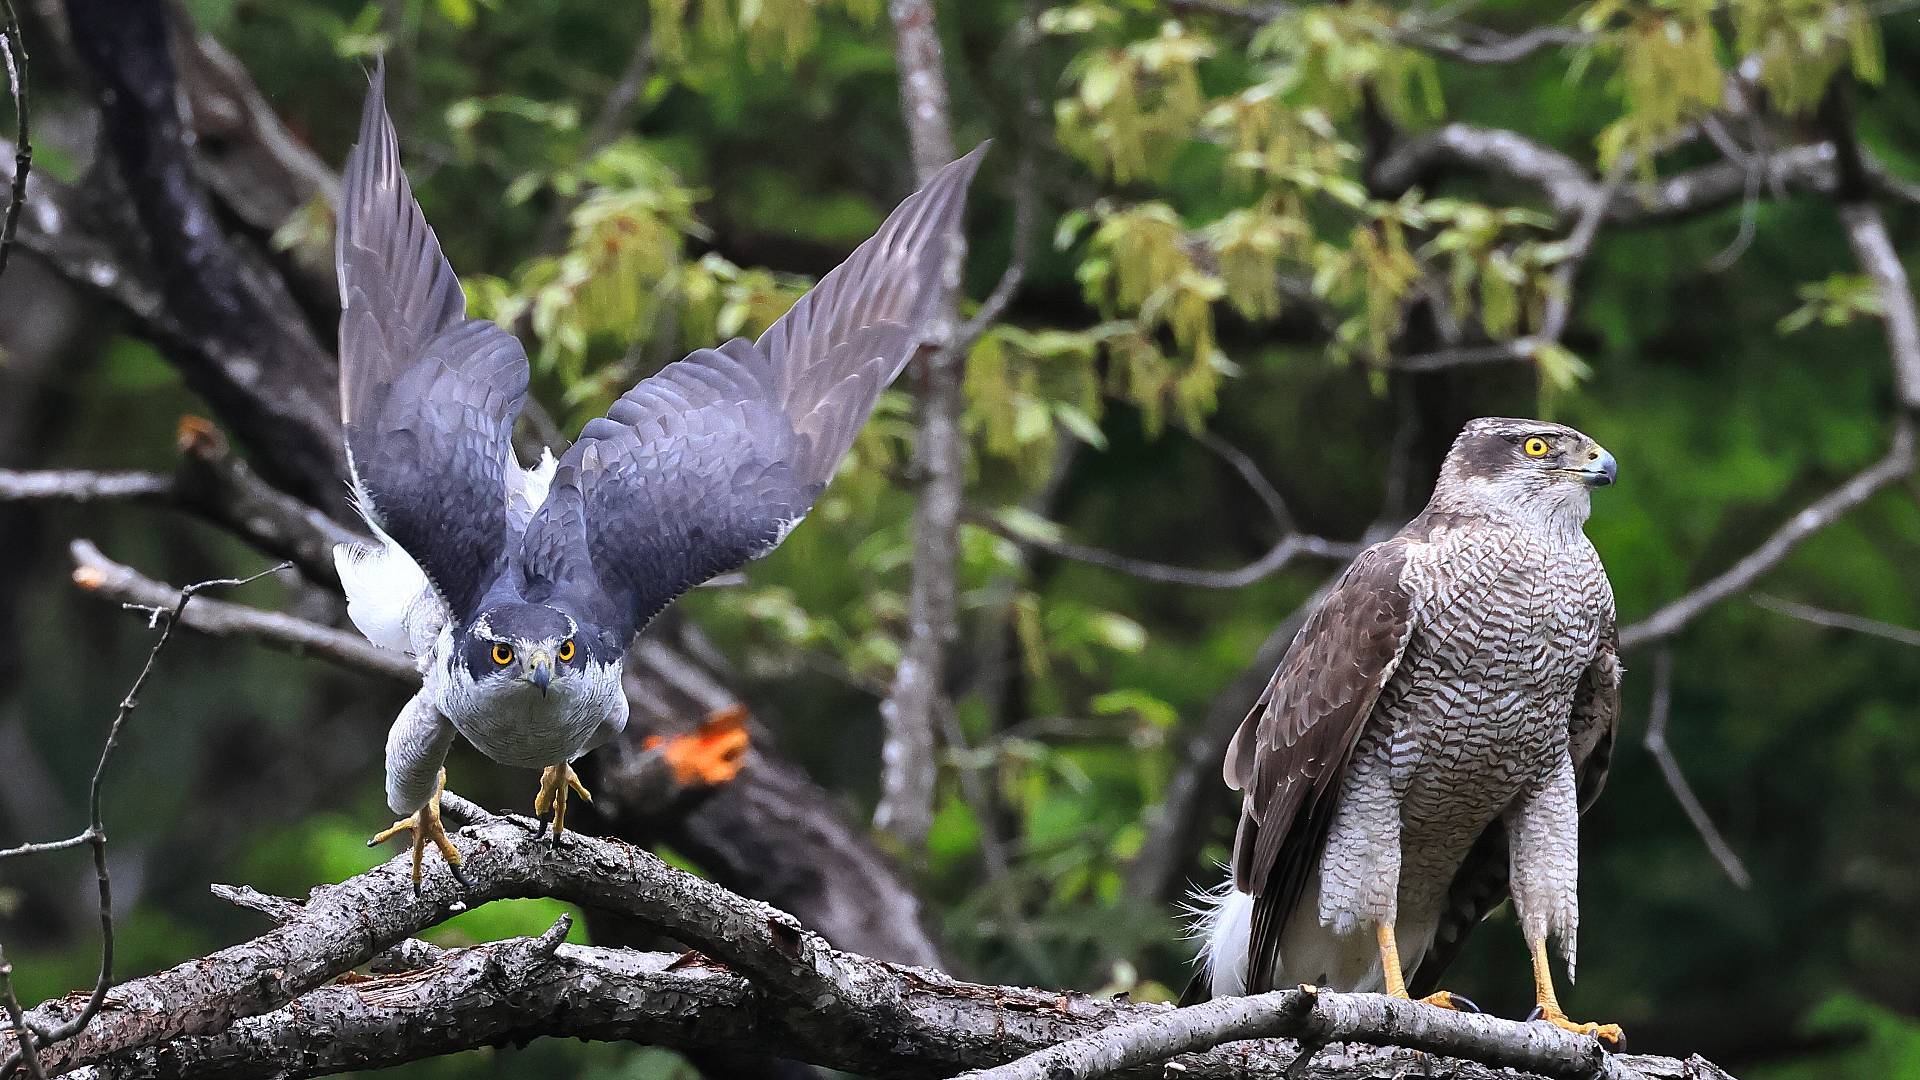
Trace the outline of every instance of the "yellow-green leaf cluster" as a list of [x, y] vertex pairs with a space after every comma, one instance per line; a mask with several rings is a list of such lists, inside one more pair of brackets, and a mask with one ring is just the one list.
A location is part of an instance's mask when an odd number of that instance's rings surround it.
[[1724, 73], [1718, 55], [1718, 36], [1712, 21], [1718, 0], [1597, 0], [1582, 14], [1581, 25], [1590, 32], [1605, 33], [1596, 49], [1617, 61], [1619, 70], [1612, 84], [1624, 99], [1625, 114], [1600, 135], [1602, 159], [1609, 164], [1627, 152], [1637, 156], [1642, 167], [1650, 169], [1654, 149], [1685, 126], [1717, 108], [1722, 101]]
[[1198, 76], [1199, 63], [1213, 52], [1212, 44], [1171, 19], [1163, 24], [1156, 35], [1115, 48], [1099, 48], [1078, 55], [1069, 68], [1073, 91], [1057, 103], [1054, 115], [1061, 144], [1103, 173], [1120, 182], [1160, 175], [1177, 151], [1191, 139], [1206, 104]]
[[871, 24], [880, 12], [878, 0], [651, 0], [652, 46], [657, 57], [695, 77], [703, 59], [743, 51], [750, 65], [792, 68], [814, 45], [818, 35], [818, 17], [823, 10], [836, 8], [850, 13], [863, 23]]
[[1863, 81], [1879, 82], [1885, 65], [1877, 25], [1862, 3], [1850, 0], [1732, 0], [1731, 9], [1736, 53], [1759, 61], [1759, 80], [1774, 106], [1790, 113], [1805, 113], [1818, 104], [1832, 78], [1846, 68]]

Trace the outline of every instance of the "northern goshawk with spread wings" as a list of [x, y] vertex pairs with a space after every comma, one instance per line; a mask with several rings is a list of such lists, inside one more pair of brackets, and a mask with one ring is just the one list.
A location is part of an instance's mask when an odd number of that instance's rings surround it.
[[887, 386], [924, 343], [957, 276], [958, 228], [981, 149], [949, 165], [890, 215], [878, 231], [761, 336], [695, 352], [634, 386], [560, 456], [523, 469], [510, 442], [530, 381], [522, 344], [492, 322], [467, 318], [464, 293], [410, 191], [376, 70], [345, 177], [336, 255], [342, 310], [339, 334], [342, 410], [355, 496], [378, 543], [343, 546], [335, 553], [352, 620], [374, 644], [414, 655], [424, 683], [393, 724], [386, 746], [387, 801], [404, 819], [375, 840], [411, 829], [416, 885], [425, 843], [433, 842], [456, 872], [460, 857], [439, 821], [444, 759], [456, 732], [502, 764], [543, 769], [534, 812], [562, 831], [569, 789], [586, 796], [569, 763], [623, 729], [628, 713], [620, 675], [631, 638], [662, 608], [687, 589], [771, 551], [809, 511]]
[[[1614, 482], [1615, 459], [1590, 438], [1563, 425], [1490, 417], [1470, 422], [1452, 445], [1428, 506], [1395, 536], [1362, 552], [1302, 627], [1266, 690], [1232, 740], [1223, 770], [1228, 785], [1245, 793], [1227, 887], [1209, 896], [1203, 909], [1204, 965], [1188, 996], [1245, 994], [1297, 983], [1406, 996], [1429, 991], [1472, 927], [1510, 894], [1535, 968], [1536, 1017], [1620, 1044], [1618, 1027], [1569, 1022], [1556, 1001], [1546, 951], [1552, 937], [1573, 974], [1577, 924], [1577, 823], [1603, 783], [1615, 734], [1620, 681], [1613, 594], [1602, 564], [1584, 533], [1590, 488]], [[1461, 997], [1439, 990], [1423, 999], [1446, 1007], [1473, 1007]]]

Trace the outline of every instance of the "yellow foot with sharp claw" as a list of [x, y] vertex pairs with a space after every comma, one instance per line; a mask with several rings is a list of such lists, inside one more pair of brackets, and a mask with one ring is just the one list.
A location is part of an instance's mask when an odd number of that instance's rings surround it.
[[1435, 992], [1417, 1000], [1422, 1003], [1449, 1010], [1476, 1014], [1483, 1011], [1471, 1000], [1465, 996], [1442, 990]]
[[1596, 1037], [1608, 1049], [1615, 1052], [1624, 1050], [1626, 1042], [1623, 1030], [1618, 1024], [1607, 1024], [1581, 1023], [1570, 1020], [1558, 1008], [1550, 1009], [1537, 1006], [1529, 1017], [1529, 1021], [1545, 1021], [1566, 1031]]
[[534, 806], [536, 818], [541, 819], [543, 829], [550, 812], [554, 831], [554, 839], [558, 841], [565, 828], [566, 812], [569, 791], [576, 793], [590, 804], [592, 797], [570, 765], [548, 766], [543, 772]]
[[456, 879], [465, 883], [460, 871], [462, 856], [448, 836], [442, 823], [441, 810], [441, 793], [444, 788], [445, 770], [440, 769], [434, 791], [427, 804], [410, 816], [398, 821], [369, 840], [368, 846], [373, 847], [403, 832], [411, 832], [412, 876], [415, 892], [419, 891], [422, 874], [423, 857], [426, 844], [430, 841], [437, 847]]

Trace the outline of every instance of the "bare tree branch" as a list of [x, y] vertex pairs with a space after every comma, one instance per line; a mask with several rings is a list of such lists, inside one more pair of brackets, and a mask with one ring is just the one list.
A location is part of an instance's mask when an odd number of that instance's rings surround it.
[[[113, 989], [108, 1008], [77, 1039], [49, 1048], [50, 1070], [110, 1063], [112, 1076], [301, 1076], [376, 1066], [508, 1039], [546, 1034], [639, 1040], [682, 1049], [749, 1042], [836, 1068], [900, 1077], [936, 1076], [999, 1063], [1102, 1028], [1180, 1015], [1162, 1005], [1138, 1005], [1051, 991], [977, 985], [836, 950], [783, 913], [670, 867], [647, 851], [583, 835], [558, 848], [516, 821], [490, 816], [457, 832], [471, 889], [433, 872], [416, 896], [405, 855], [337, 885], [322, 886], [282, 924], [250, 941]], [[1308, 1034], [1492, 1061], [1556, 1079], [1630, 1067], [1645, 1075], [1679, 1077], [1689, 1064], [1658, 1058], [1605, 1059], [1595, 1041], [1545, 1025], [1450, 1013], [1375, 995], [1312, 994]], [[547, 896], [620, 913], [718, 961], [563, 946], [556, 933], [451, 953], [412, 950], [436, 966], [404, 975], [324, 984], [469, 904], [521, 896]], [[1194, 1077], [1280, 1077], [1298, 1054], [1290, 1043], [1273, 1041], [1183, 1056], [1180, 1075]], [[1313, 1071], [1315, 1077], [1403, 1076], [1406, 1050], [1351, 1051]], [[66, 1001], [34, 1009], [27, 1022], [53, 1023], [74, 1008]], [[1486, 1080], [1495, 1073], [1461, 1061], [1454, 1075]], [[462, 817], [474, 808], [454, 795], [447, 810]]]
[[139, 472], [93, 472], [82, 470], [0, 471], [0, 502], [14, 501], [83, 503], [112, 500], [154, 502], [180, 509], [222, 527], [263, 552], [293, 561], [309, 580], [329, 585], [338, 581], [332, 555], [333, 545], [367, 539], [266, 483], [234, 453], [211, 425], [195, 416], [181, 421], [178, 443], [181, 458], [173, 476]]
[[52, 470], [30, 471], [0, 470], [0, 502], [17, 501], [54, 501], [80, 503], [129, 500], [164, 500], [172, 497], [174, 486], [172, 478], [148, 472], [96, 472], [84, 470]]
[[1128, 575], [1145, 581], [1199, 588], [1228, 590], [1242, 588], [1278, 573], [1300, 555], [1334, 559], [1350, 559], [1362, 549], [1360, 545], [1296, 533], [1289, 533], [1255, 561], [1233, 570], [1213, 571], [1174, 566], [1118, 554], [1067, 540], [1012, 533], [996, 523], [995, 530], [1044, 552]]
[[1654, 687], [1644, 745], [1655, 760], [1668, 787], [1672, 791], [1690, 822], [1730, 880], [1739, 888], [1746, 889], [1752, 886], [1751, 875], [1713, 821], [1686, 779], [1667, 739], [1666, 735], [1671, 709], [1673, 659], [1670, 648], [1661, 648], [1655, 656]]
[[[376, 647], [357, 635], [277, 612], [265, 611], [241, 604], [208, 600], [196, 605], [182, 617], [185, 626], [214, 638], [252, 638], [299, 655], [310, 655], [354, 670], [383, 675], [408, 683], [417, 683], [419, 676], [413, 661], [404, 655]], [[90, 593], [125, 604], [155, 606], [174, 594], [173, 589], [105, 556], [91, 541], [81, 539], [71, 542], [70, 553], [75, 565], [72, 576], [76, 585]]]
[[[914, 461], [920, 488], [915, 508], [908, 637], [889, 693], [881, 708], [885, 734], [881, 757], [881, 794], [873, 817], [876, 827], [896, 837], [908, 850], [917, 849], [931, 827], [937, 774], [936, 752], [937, 716], [945, 694], [946, 652], [957, 631], [958, 528], [963, 505], [966, 451], [959, 423], [964, 406], [962, 383], [963, 356], [952, 325], [955, 315], [951, 298], [945, 308], [944, 327], [928, 335], [937, 344], [922, 355], [924, 383]], [[889, 0], [888, 9], [895, 32], [901, 99], [916, 174], [923, 185], [955, 156], [942, 51], [931, 0]], [[955, 294], [966, 245], [956, 242], [946, 280], [950, 295]]]
[[[14, 1022], [16, 1046], [0, 1064], [0, 1076], [4, 1076], [23, 1060], [47, 1051], [55, 1044], [78, 1035], [100, 1011], [113, 980], [114, 942], [111, 878], [107, 862], [107, 835], [102, 813], [102, 798], [107, 770], [123, 730], [138, 705], [138, 698], [190, 601], [201, 591], [218, 587], [238, 587], [288, 567], [287, 563], [245, 578], [209, 580], [188, 586], [155, 605], [138, 605], [150, 613], [150, 623], [160, 630], [143, 666], [122, 699], [106, 735], [89, 785], [88, 826], [70, 839], [40, 844], [27, 844], [0, 851], [0, 861], [83, 844], [91, 848], [96, 876], [101, 940], [101, 956], [97, 978], [83, 1005], [58, 1023], [21, 1019]], [[10, 1009], [16, 1008], [10, 984], [5, 988]], [[40, 1065], [36, 1061], [27, 1067], [38, 1076]]]
[[[1428, 184], [1445, 170], [1472, 170], [1538, 191], [1556, 217], [1572, 217], [1589, 204], [1603, 182], [1572, 158], [1515, 131], [1452, 123], [1403, 141], [1381, 159], [1373, 172], [1374, 183], [1384, 190], [1398, 191]], [[1607, 222], [1625, 225], [1643, 225], [1718, 210], [1743, 200], [1748, 189], [1749, 164], [1723, 160], [1643, 184], [1624, 185], [1607, 203]], [[1831, 195], [1835, 189], [1835, 148], [1831, 142], [1815, 142], [1768, 154], [1762, 171], [1769, 190]], [[1865, 165], [1874, 190], [1903, 201], [1914, 201], [1918, 193], [1870, 159]]]
[[17, 1043], [22, 1047], [20, 1055], [27, 1074], [34, 1080], [47, 1080], [37, 1049], [33, 1044], [33, 1035], [27, 1024], [11, 981], [13, 968], [5, 956], [4, 949], [0, 949], [0, 1004], [4, 1005], [5, 1012]]
[[1670, 639], [1716, 603], [1749, 588], [1760, 577], [1783, 561], [1797, 546], [1890, 485], [1915, 473], [1914, 435], [1911, 426], [1903, 421], [1895, 428], [1892, 445], [1885, 457], [1806, 507], [1733, 566], [1640, 621], [1624, 627], [1619, 636], [1623, 650]]
[[29, 98], [28, 57], [11, 0], [0, 0], [0, 16], [4, 16], [4, 24], [0, 26], [0, 60], [4, 61], [9, 91], [14, 104], [16, 135], [14, 164], [9, 201], [0, 224], [0, 275], [4, 274], [15, 238], [18, 224], [27, 196], [27, 185], [32, 163]]
[[1825, 609], [1788, 600], [1758, 592], [1749, 595], [1749, 600], [1757, 606], [1796, 619], [1827, 628], [1840, 629], [1880, 638], [1911, 647], [1920, 647], [1920, 631], [1859, 616]]
[[1250, 996], [1224, 998], [1114, 1026], [1051, 1047], [999, 1067], [964, 1074], [967, 1080], [1096, 1080], [1183, 1054], [1249, 1039], [1288, 1037], [1309, 1049], [1337, 1043], [1378, 1043], [1386, 1030], [1394, 1031], [1393, 1043], [1500, 1067], [1510, 1067], [1561, 1080], [1628, 1080], [1641, 1074], [1605, 1051], [1596, 1040], [1575, 1036], [1585, 1047], [1568, 1041], [1561, 1029], [1527, 1024], [1515, 1033], [1502, 1022], [1488, 1028], [1450, 1023], [1457, 1014], [1379, 995], [1334, 994], [1302, 987]]
[[1356, 556], [1365, 544], [1337, 541], [1297, 531], [1292, 515], [1277, 490], [1245, 453], [1215, 435], [1202, 433], [1195, 439], [1234, 469], [1265, 507], [1282, 535], [1268, 551], [1254, 561], [1234, 570], [1214, 571], [1182, 567], [1126, 556], [1068, 540], [1014, 530], [996, 519], [980, 517], [975, 521], [1022, 545], [1065, 558], [1125, 574], [1145, 581], [1199, 588], [1231, 590], [1244, 587], [1278, 573], [1299, 556], [1344, 559]]

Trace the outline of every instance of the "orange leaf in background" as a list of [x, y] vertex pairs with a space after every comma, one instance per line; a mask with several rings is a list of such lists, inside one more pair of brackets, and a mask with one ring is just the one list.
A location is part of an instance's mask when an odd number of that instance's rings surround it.
[[643, 749], [660, 751], [672, 769], [677, 783], [686, 787], [719, 785], [731, 780], [741, 769], [751, 741], [745, 724], [749, 714], [743, 706], [736, 704], [715, 711], [693, 732], [664, 739], [659, 736], [650, 736], [642, 742]]

